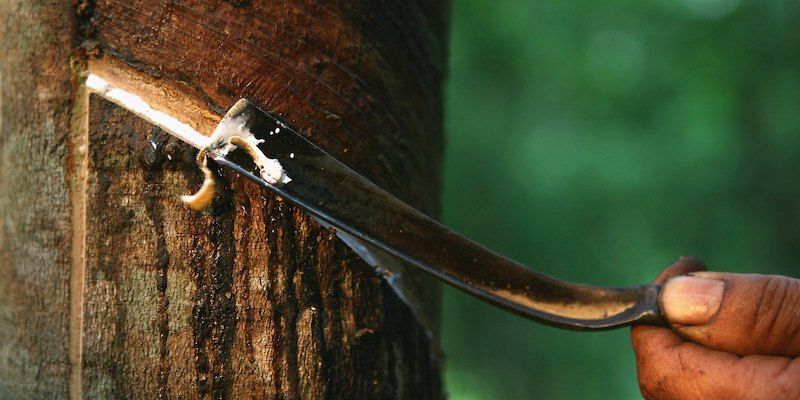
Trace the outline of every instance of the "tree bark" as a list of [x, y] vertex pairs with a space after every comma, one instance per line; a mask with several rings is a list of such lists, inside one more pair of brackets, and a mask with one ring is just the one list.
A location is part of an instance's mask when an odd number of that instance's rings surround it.
[[[3, 3], [0, 121], [0, 398], [439, 398], [442, 394], [437, 347], [420, 321], [373, 269], [298, 209], [237, 176], [222, 171], [222, 193], [204, 215], [192, 212], [176, 201], [178, 196], [199, 186], [201, 177], [193, 163], [194, 151], [143, 120], [81, 88], [81, 76], [94, 65], [132, 71], [164, 88], [176, 88], [216, 116], [242, 96], [281, 116], [329, 152], [407, 202], [434, 216], [437, 212], [441, 147], [441, 87], [445, 62], [446, 5], [438, 2], [288, 1], [269, 3], [245, 1], [143, 1], [101, 0], [70, 5], [28, 1]], [[413, 277], [431, 315], [438, 309], [438, 288], [431, 281]]]
[[69, 184], [69, 147], [71, 94], [70, 51], [74, 44], [72, 9], [68, 3], [50, 4], [22, 1], [0, 1], [0, 154], [0, 393], [2, 398], [62, 398], [66, 396], [69, 370], [69, 335], [71, 255], [71, 214]]

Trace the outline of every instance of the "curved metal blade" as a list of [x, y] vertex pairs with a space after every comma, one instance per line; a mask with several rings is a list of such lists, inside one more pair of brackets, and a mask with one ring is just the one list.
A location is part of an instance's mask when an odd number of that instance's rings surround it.
[[582, 330], [606, 329], [633, 324], [663, 324], [657, 301], [659, 285], [645, 285], [627, 288], [603, 288], [564, 282], [536, 272], [502, 256], [456, 233], [396, 198], [334, 158], [272, 115], [243, 99], [226, 114], [226, 118], [246, 116], [246, 128], [264, 142], [258, 146], [267, 157], [278, 160], [291, 181], [273, 185], [261, 178], [251, 159], [243, 151], [234, 151], [226, 157], [214, 157], [218, 163], [235, 170], [300, 207], [311, 214], [383, 251], [422, 269], [449, 284], [485, 301], [533, 320], [563, 328]]

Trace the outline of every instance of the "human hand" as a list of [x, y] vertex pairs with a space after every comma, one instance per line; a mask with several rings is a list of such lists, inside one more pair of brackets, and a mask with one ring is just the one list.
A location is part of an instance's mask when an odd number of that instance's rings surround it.
[[632, 340], [637, 363], [639, 384], [644, 398], [651, 400], [684, 399], [725, 400], [744, 399], [800, 399], [800, 280], [781, 276], [756, 275], [704, 272], [704, 265], [695, 258], [682, 258], [658, 275], [656, 283], [664, 284], [660, 297], [661, 308], [672, 328], [639, 326], [632, 329]]

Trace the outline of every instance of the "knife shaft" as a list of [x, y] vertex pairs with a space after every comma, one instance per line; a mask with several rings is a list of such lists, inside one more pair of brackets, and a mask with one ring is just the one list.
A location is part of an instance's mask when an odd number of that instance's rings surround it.
[[271, 184], [260, 178], [251, 160], [239, 151], [224, 157], [215, 157], [218, 163], [235, 170], [300, 207], [309, 213], [377, 248], [425, 271], [447, 283], [485, 301], [533, 320], [563, 328], [582, 330], [606, 329], [638, 323], [663, 324], [657, 301], [659, 285], [645, 285], [627, 288], [604, 288], [564, 282], [534, 271], [500, 255], [456, 233], [393, 196], [322, 150], [276, 117], [250, 103], [236, 108], [235, 114], [225, 117], [245, 116], [246, 128], [262, 142], [259, 146], [266, 156], [279, 161], [291, 181], [284, 184]]

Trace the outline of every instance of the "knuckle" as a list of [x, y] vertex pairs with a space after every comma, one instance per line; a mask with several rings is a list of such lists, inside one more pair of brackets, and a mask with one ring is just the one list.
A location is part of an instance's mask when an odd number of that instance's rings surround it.
[[779, 276], [769, 276], [764, 283], [762, 294], [756, 304], [753, 322], [753, 331], [771, 333], [788, 339], [785, 335], [796, 336], [800, 330], [800, 280]]
[[657, 398], [652, 393], [650, 389], [650, 388], [645, 386], [640, 383], [640, 392], [644, 400], [656, 400]]
[[653, 399], [653, 391], [654, 387], [653, 382], [653, 369], [649, 357], [643, 355], [637, 358], [637, 377], [641, 394], [646, 399]]
[[639, 387], [641, 394], [644, 399], [651, 400], [657, 399], [655, 390], [656, 386], [653, 384], [653, 380], [648, 377], [650, 376], [642, 376], [642, 374], [639, 374]]
[[642, 397], [648, 400], [661, 400], [670, 398], [666, 394], [666, 390], [671, 380], [668, 375], [668, 371], [665, 371], [664, 366], [654, 358], [651, 357], [637, 362], [639, 387]]
[[796, 399], [800, 398], [800, 357], [790, 362], [778, 375], [774, 380], [778, 389], [778, 394], [774, 397], [777, 399]]

